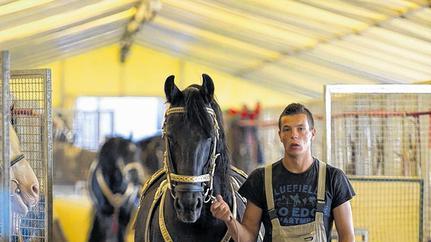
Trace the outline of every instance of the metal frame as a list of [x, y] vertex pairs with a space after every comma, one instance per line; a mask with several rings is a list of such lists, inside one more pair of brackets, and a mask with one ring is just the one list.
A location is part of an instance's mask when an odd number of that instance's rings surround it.
[[[431, 94], [431, 85], [422, 84], [410, 85], [398, 85], [392, 84], [390, 85], [325, 85], [324, 90], [324, 99], [325, 109], [324, 120], [325, 124], [323, 148], [323, 156], [326, 160], [326, 162], [330, 162], [332, 159], [332, 146], [331, 142], [332, 132], [332, 119], [331, 121], [332, 113], [331, 106], [332, 102], [331, 98], [331, 94], [335, 93], [350, 94], [391, 94], [389, 93], [398, 94]], [[426, 180], [424, 186], [422, 186], [423, 192], [422, 196], [429, 193], [429, 179], [425, 176]], [[430, 174], [431, 168], [428, 161], [425, 165], [424, 170], [424, 174]], [[424, 233], [424, 223], [421, 223], [420, 234], [421, 241], [425, 238]], [[423, 209], [425, 204], [422, 204], [422, 211]], [[425, 198], [423, 201], [426, 202]], [[428, 218], [426, 217], [422, 219]]]
[[324, 114], [325, 128], [325, 134], [323, 154], [327, 161], [331, 161], [331, 152], [329, 152], [331, 149], [331, 124], [331, 116], [332, 112], [331, 107], [331, 94], [334, 93], [352, 94], [359, 93], [401, 93], [413, 93], [424, 94], [428, 93], [431, 94], [431, 85], [423, 85], [417, 84], [419, 85], [325, 85], [324, 90], [325, 116]]
[[45, 234], [47, 239], [45, 241], [49, 242], [52, 237], [53, 239], [53, 190], [53, 153], [53, 146], [52, 123], [52, 89], [51, 82], [52, 84], [51, 76], [51, 72], [48, 68], [45, 71], [45, 81], [46, 79], [45, 88], [45, 94], [46, 96], [45, 107], [44, 107], [46, 111], [45, 128], [44, 136], [48, 138], [44, 144], [45, 145], [44, 149], [46, 153], [45, 156], [47, 159], [46, 173], [47, 175], [47, 185], [48, 187], [46, 203], [48, 205], [46, 210], [47, 214], [47, 218], [45, 222], [45, 225], [47, 229]]
[[[420, 195], [419, 196], [420, 201], [419, 206], [419, 227], [418, 229], [419, 235], [418, 234], [419, 242], [423, 241], [424, 237], [424, 212], [424, 180], [420, 178], [408, 177], [382, 177], [362, 176], [348, 176], [348, 177], [350, 181], [365, 182], [402, 182], [415, 183], [419, 184]], [[367, 233], [366, 234], [361, 234], [361, 235], [366, 237], [367, 241], [368, 241], [368, 231], [365, 230]], [[361, 231], [365, 231], [363, 230], [365, 229], [355, 229], [356, 233], [356, 230]]]
[[10, 103], [9, 92], [10, 68], [10, 56], [8, 51], [1, 51], [1, 57], [0, 61], [1, 67], [1, 83], [2, 93], [1, 100], [2, 116], [1, 114], [2, 130], [2, 161], [3, 163], [1, 167], [2, 168], [0, 177], [2, 181], [0, 183], [1, 187], [0, 199], [1, 203], [0, 207], [2, 208], [1, 212], [1, 223], [0, 227], [1, 231], [0, 236], [0, 241], [9, 242], [11, 237], [11, 208], [9, 195], [10, 185], [10, 168], [9, 164], [10, 158], [9, 125], [10, 114], [9, 101]]
[[43, 165], [43, 173], [47, 176], [42, 179], [45, 179], [46, 185], [44, 193], [45, 197], [45, 216], [44, 227], [45, 231], [44, 238], [46, 242], [50, 242], [53, 237], [53, 233], [52, 229], [53, 225], [53, 214], [52, 210], [53, 200], [52, 186], [53, 172], [53, 150], [52, 127], [52, 94], [51, 77], [51, 73], [50, 69], [34, 69], [32, 70], [15, 70], [11, 71], [11, 77], [24, 76], [28, 75], [31, 76], [37, 76], [41, 77], [44, 81], [43, 85], [44, 97], [44, 101], [41, 108], [43, 108], [44, 114], [42, 118], [42, 127], [43, 131], [42, 146], [43, 158], [47, 161]]

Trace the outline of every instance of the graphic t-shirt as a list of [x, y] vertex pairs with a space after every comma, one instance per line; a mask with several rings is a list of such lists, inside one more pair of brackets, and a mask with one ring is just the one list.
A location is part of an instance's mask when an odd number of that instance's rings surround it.
[[[275, 209], [281, 225], [286, 226], [296, 225], [308, 223], [314, 221], [317, 201], [317, 187], [319, 164], [319, 160], [315, 159], [313, 163], [307, 171], [299, 174], [290, 172], [285, 168], [280, 160], [272, 165], [273, 173], [273, 192]], [[333, 209], [351, 199], [355, 194], [353, 189], [345, 174], [339, 169], [327, 164], [326, 179], [324, 217], [324, 222], [327, 236], [329, 240], [333, 222]], [[264, 180], [264, 168], [258, 168], [252, 172], [246, 181], [239, 190], [240, 194], [259, 207], [263, 210], [262, 221], [265, 227], [265, 242], [271, 241], [272, 224], [269, 218], [266, 200]]]

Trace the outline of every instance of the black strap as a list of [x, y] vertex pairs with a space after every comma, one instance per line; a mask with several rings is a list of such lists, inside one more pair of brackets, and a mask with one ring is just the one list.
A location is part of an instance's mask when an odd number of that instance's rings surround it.
[[21, 155], [18, 155], [15, 159], [11, 160], [11, 164], [10, 165], [11, 167], [25, 158], [24, 154], [19, 154]]
[[325, 204], [325, 200], [318, 200], [316, 206], [316, 212], [320, 212], [322, 213], [324, 212]]

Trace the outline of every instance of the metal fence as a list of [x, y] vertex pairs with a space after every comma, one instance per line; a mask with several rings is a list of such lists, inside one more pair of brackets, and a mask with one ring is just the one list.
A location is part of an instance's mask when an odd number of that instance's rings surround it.
[[[431, 85], [332, 85], [325, 88], [325, 102], [326, 160], [331, 164], [342, 169], [354, 180], [365, 176], [371, 179], [384, 179], [381, 185], [367, 183], [360, 186], [353, 184], [357, 192], [357, 196], [352, 202], [355, 224], [372, 231], [370, 235], [370, 241], [385, 241], [384, 231], [388, 231], [387, 225], [391, 224], [395, 229], [387, 234], [397, 234], [389, 241], [428, 241], [431, 237], [430, 179], [431, 147]], [[424, 186], [407, 187], [411, 180], [418, 180]], [[386, 209], [377, 209], [375, 213], [365, 216], [359, 216], [380, 206], [385, 206]], [[388, 213], [382, 213], [392, 205], [396, 207]], [[402, 178], [404, 183], [393, 180]], [[412, 193], [410, 197], [406, 195]]]
[[21, 151], [25, 154], [39, 181], [40, 187], [40, 200], [37, 206], [30, 211], [20, 222], [21, 234], [24, 240], [29, 238], [33, 241], [47, 241], [51, 230], [52, 212], [52, 171], [53, 167], [52, 158], [52, 127], [51, 104], [51, 75], [50, 70], [44, 69], [39, 70], [27, 70], [11, 71], [10, 85], [13, 107], [11, 116], [21, 144]]
[[[2, 146], [3, 155], [0, 163], [2, 174], [1, 190], [2, 189], [1, 213], [2, 221], [0, 228], [0, 241], [49, 241], [51, 231], [52, 211], [52, 157], [51, 93], [50, 70], [8, 71], [6, 67], [6, 71], [2, 71]], [[10, 194], [10, 154], [7, 154], [10, 146], [8, 129], [11, 124], [16, 132], [20, 143], [20, 148], [26, 159], [30, 164], [39, 182], [39, 203], [24, 216], [16, 214], [11, 208]], [[7, 52], [2, 52], [2, 67], [9, 57], [5, 57]]]
[[9, 122], [10, 118], [9, 99], [10, 60], [9, 53], [6, 51], [0, 51], [0, 66], [1, 96], [0, 102], [2, 111], [0, 119], [1, 132], [0, 149], [2, 155], [0, 157], [0, 216], [1, 219], [0, 224], [0, 241], [9, 241], [11, 236], [12, 228], [11, 218], [12, 216], [10, 206], [10, 197], [9, 193], [10, 187], [10, 156], [9, 151], [10, 147], [9, 136]]

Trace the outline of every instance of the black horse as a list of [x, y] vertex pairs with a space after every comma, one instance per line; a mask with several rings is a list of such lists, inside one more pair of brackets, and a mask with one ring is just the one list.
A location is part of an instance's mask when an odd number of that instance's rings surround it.
[[139, 208], [135, 223], [135, 242], [183, 241], [192, 242], [230, 241], [225, 223], [214, 218], [210, 212], [210, 205], [216, 194], [221, 194], [232, 210], [234, 215], [241, 217], [245, 208], [245, 202], [236, 191], [245, 179], [246, 174], [230, 166], [230, 161], [225, 142], [225, 135], [222, 124], [222, 116], [219, 106], [214, 98], [214, 83], [208, 75], [203, 74], [203, 86], [191, 85], [181, 92], [174, 83], [174, 76], [168, 77], [165, 83], [165, 94], [170, 106], [166, 111], [163, 132], [165, 145], [164, 168], [155, 173], [144, 185]]
[[88, 241], [95, 242], [101, 241], [118, 242], [124, 241], [126, 231], [132, 214], [136, 209], [139, 202], [139, 191], [143, 182], [143, 171], [141, 163], [135, 161], [137, 149], [135, 144], [130, 140], [119, 137], [108, 138], [102, 146], [97, 159], [92, 165], [90, 169], [89, 186], [90, 194], [94, 204], [95, 212], [93, 224]]

